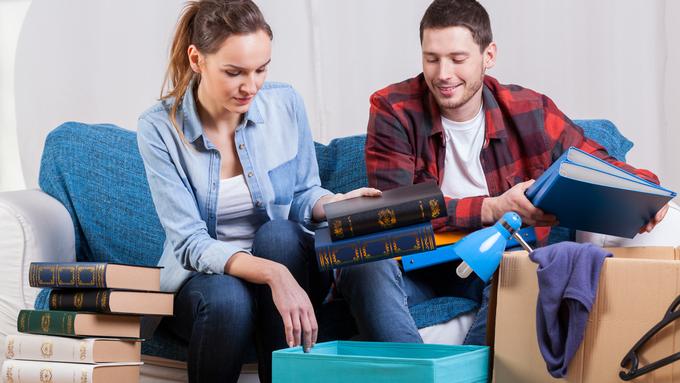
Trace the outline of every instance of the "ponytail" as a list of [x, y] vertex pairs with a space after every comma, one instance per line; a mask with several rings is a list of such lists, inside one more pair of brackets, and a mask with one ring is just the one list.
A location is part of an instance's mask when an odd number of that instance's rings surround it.
[[194, 73], [191, 67], [187, 53], [188, 49], [191, 44], [191, 40], [193, 29], [193, 23], [199, 8], [199, 3], [196, 1], [191, 1], [186, 4], [176, 27], [175, 33], [170, 51], [170, 59], [163, 82], [160, 99], [162, 100], [174, 98], [169, 117], [174, 127], [178, 132], [183, 141], [184, 135], [177, 121], [177, 111], [193, 77]]

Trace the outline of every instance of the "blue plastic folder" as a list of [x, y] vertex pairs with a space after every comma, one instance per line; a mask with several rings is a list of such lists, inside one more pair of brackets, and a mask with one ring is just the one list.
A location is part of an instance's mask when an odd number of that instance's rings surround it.
[[674, 197], [676, 193], [639, 177], [574, 147], [570, 147], [526, 192], [527, 198], [537, 207], [548, 213], [556, 215], [560, 226], [581, 230], [630, 238], [634, 237], [643, 226], [666, 204]]
[[317, 344], [309, 353], [305, 353], [298, 347], [275, 351], [272, 355], [272, 365], [273, 383], [394, 383], [466, 383], [487, 382], [488, 372], [489, 348], [485, 346], [453, 346], [445, 345], [367, 342], [336, 341]]

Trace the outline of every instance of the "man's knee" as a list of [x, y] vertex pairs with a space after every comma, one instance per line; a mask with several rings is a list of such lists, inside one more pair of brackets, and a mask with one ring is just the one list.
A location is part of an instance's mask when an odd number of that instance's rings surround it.
[[396, 261], [390, 259], [379, 261], [360, 264], [347, 267], [342, 269], [338, 284], [341, 290], [345, 290], [349, 288], [354, 288], [358, 286], [364, 289], [381, 289], [384, 285], [398, 283], [402, 277], [401, 272]]

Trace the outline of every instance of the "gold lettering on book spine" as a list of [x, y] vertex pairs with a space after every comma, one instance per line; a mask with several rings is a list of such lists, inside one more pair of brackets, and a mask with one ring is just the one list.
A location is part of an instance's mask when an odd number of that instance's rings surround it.
[[421, 219], [425, 219], [426, 218], [424, 206], [423, 208], [423, 202], [424, 201], [420, 200], [418, 202], [421, 214]]
[[41, 344], [41, 349], [40, 347], [41, 354], [43, 358], [49, 359], [52, 357], [53, 353], [53, 345], [51, 342], [47, 341]]
[[397, 221], [396, 214], [393, 209], [386, 208], [378, 211], [378, 224], [383, 228], [389, 228], [395, 225]]
[[106, 291], [101, 292], [102, 296], [101, 297], [100, 304], [98, 308], [100, 310], [109, 312], [108, 307], [108, 292]]
[[50, 323], [51, 321], [51, 317], [50, 313], [43, 313], [41, 316], [41, 330], [45, 333], [49, 332]]
[[81, 375], [81, 383], [87, 383], [88, 381], [88, 374], [86, 370], [84, 369], [83, 368]]
[[41, 383], [52, 383], [53, 378], [51, 369], [47, 368], [45, 368], [40, 370], [40, 373], [39, 378]]
[[429, 201], [429, 203], [431, 214], [431, 218], [438, 218], [441, 213], [441, 208], [439, 205], [438, 200], [434, 199], [433, 199]]
[[7, 359], [13, 359], [15, 355], [14, 350], [14, 339], [12, 339], [7, 342], [7, 347], [5, 355], [6, 360]]
[[79, 357], [81, 361], [83, 361], [87, 359], [88, 350], [87, 343], [88, 342], [82, 341], [79, 344]]
[[71, 335], [74, 334], [73, 324], [74, 322], [74, 314], [68, 314], [63, 316], [64, 320], [65, 320], [66, 330], [67, 334]]

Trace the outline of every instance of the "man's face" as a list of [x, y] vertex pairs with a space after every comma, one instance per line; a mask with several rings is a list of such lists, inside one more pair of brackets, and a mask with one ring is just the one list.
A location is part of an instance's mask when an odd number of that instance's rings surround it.
[[481, 105], [481, 90], [485, 71], [495, 64], [495, 44], [492, 43], [480, 53], [480, 48], [474, 40], [471, 31], [465, 27], [455, 26], [441, 29], [434, 29], [428, 28], [423, 31], [422, 48], [422, 55], [423, 71], [426, 82], [437, 102], [444, 117], [457, 121], [464, 121], [475, 116]]

